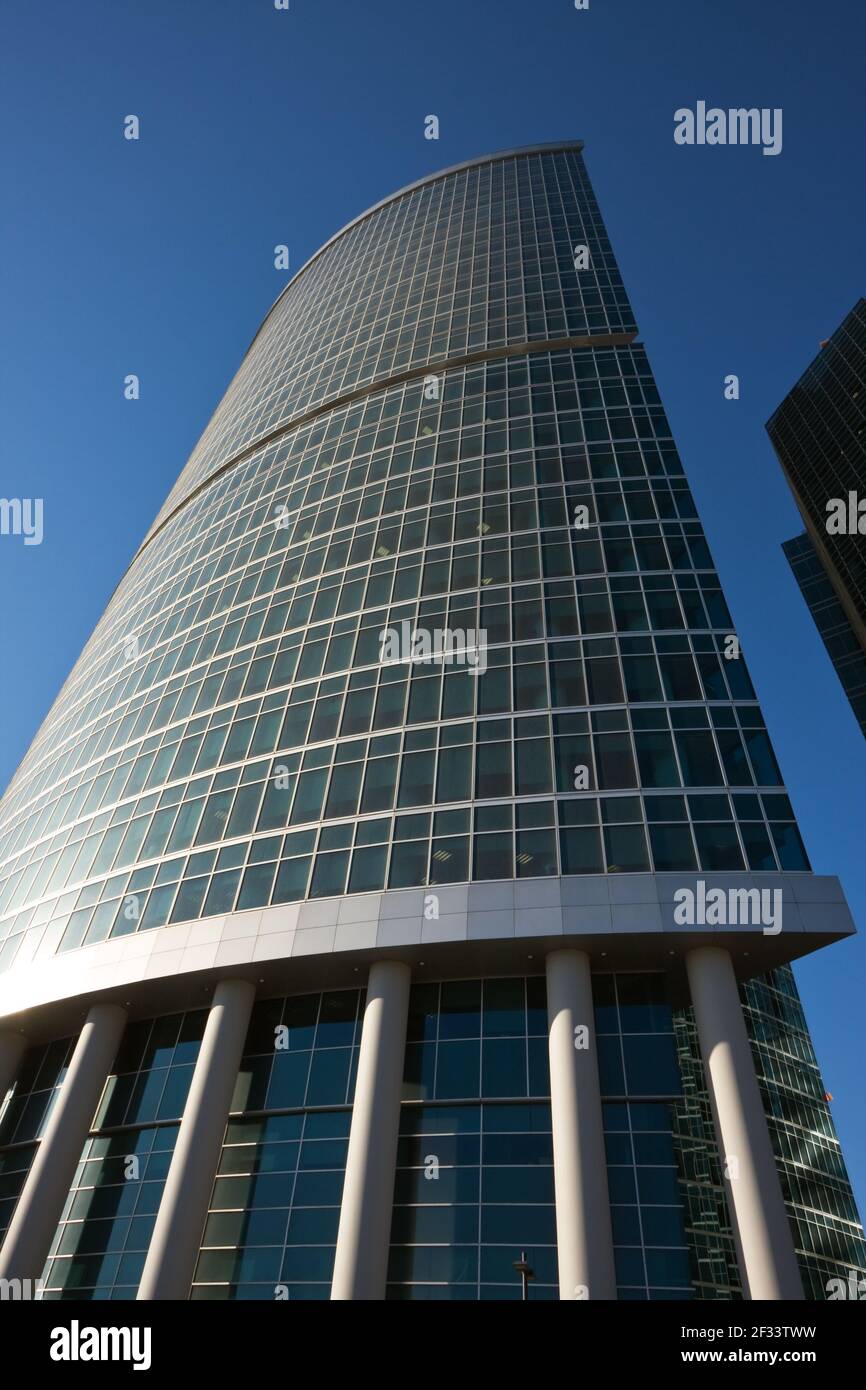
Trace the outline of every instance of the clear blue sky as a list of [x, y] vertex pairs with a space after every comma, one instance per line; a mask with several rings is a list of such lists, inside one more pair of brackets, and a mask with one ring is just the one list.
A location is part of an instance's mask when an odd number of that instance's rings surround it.
[[[0, 178], [4, 207], [0, 264], [2, 495], [45, 498], [45, 540], [38, 548], [0, 537], [0, 787], [5, 786], [286, 277], [273, 268], [273, 246], [286, 242], [294, 269], [344, 222], [406, 182], [475, 154], [552, 139], [583, 138], [589, 169], [758, 690], [816, 872], [839, 873], [860, 927], [866, 931], [866, 748], [779, 546], [801, 528], [763, 425], [815, 352], [864, 290], [866, 102], [862, 61], [866, 32], [862, 0], [594, 0], [580, 13], [570, 0], [292, 0], [287, 14], [267, 0], [6, 0], [0, 11]], [[866, 1119], [863, 1096], [865, 937], [806, 960], [796, 971], [847, 1159], [866, 1209]], [[673, 142], [673, 111], [703, 99], [710, 105], [783, 108], [783, 151], [772, 159], [755, 148], [682, 148]], [[141, 401], [124, 402], [121, 382], [130, 371], [141, 376]], [[722, 382], [728, 372], [740, 375], [741, 400], [724, 401]], [[122, 139], [123, 117], [140, 116], [140, 142]], [[422, 138], [427, 114], [441, 119], [439, 142]]]

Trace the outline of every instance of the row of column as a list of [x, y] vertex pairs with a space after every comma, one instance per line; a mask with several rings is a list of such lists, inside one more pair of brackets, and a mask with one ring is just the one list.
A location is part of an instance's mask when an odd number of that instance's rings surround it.
[[[749, 1299], [802, 1299], [804, 1294], [730, 956], [718, 947], [699, 947], [687, 953], [686, 964], [744, 1289]], [[579, 950], [559, 949], [546, 956], [553, 1151], [560, 1299], [616, 1299], [616, 1286], [589, 957]], [[375, 962], [369, 973], [331, 1295], [333, 1300], [379, 1300], [385, 1297], [411, 971], [400, 961]], [[192, 1281], [255, 994], [252, 983], [226, 979], [216, 988], [140, 1284], [138, 1300], [186, 1299]], [[126, 1021], [125, 1009], [99, 1003], [90, 1010], [32, 1164], [0, 1253], [0, 1279], [39, 1279]], [[18, 1034], [0, 1032], [0, 1101], [14, 1078], [26, 1041]]]

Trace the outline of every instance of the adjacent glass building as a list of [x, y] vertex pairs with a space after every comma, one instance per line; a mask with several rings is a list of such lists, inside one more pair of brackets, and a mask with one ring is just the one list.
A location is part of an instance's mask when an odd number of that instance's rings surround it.
[[862, 646], [809, 534], [804, 532], [783, 544], [783, 550], [862, 732], [866, 735], [866, 649]]
[[[854, 930], [837, 880], [813, 875], [586, 171], [578, 141], [480, 158], [421, 180], [358, 217], [314, 255], [277, 300], [0, 804], [0, 1278], [42, 1279], [43, 1298], [519, 1299], [521, 1252], [531, 1267], [530, 1298], [826, 1298], [828, 1280], [866, 1269], [864, 1238], [791, 972], [791, 961]], [[409, 635], [411, 650], [384, 658], [386, 633]]]
[[866, 299], [860, 299], [819, 353], [768, 422], [767, 429], [807, 530], [782, 546], [861, 728], [866, 734], [866, 568], [863, 539], [866, 534]]

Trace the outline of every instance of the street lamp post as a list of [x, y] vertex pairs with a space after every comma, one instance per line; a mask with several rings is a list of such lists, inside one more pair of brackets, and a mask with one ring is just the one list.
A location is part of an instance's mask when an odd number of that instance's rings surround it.
[[522, 1284], [522, 1301], [528, 1301], [528, 1281], [534, 1278], [534, 1271], [526, 1260], [526, 1252], [522, 1250], [520, 1260], [514, 1262], [513, 1266], [520, 1275]]

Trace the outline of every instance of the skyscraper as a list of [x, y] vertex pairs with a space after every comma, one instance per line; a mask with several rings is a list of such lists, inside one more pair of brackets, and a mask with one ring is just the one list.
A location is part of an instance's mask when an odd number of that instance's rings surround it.
[[45, 1298], [520, 1298], [523, 1251], [535, 1298], [825, 1297], [826, 1280], [866, 1266], [861, 1229], [789, 964], [854, 930], [837, 880], [813, 875], [576, 141], [480, 158], [420, 180], [355, 219], [306, 263], [276, 302], [0, 804], [0, 1095], [0, 1193], [5, 1214], [0, 1276], [45, 1278]]
[[784, 543], [782, 548], [862, 731], [866, 735], [866, 652], [859, 642], [835, 588], [808, 533], [804, 532]]
[[768, 422], [767, 429], [807, 529], [783, 548], [862, 730], [866, 732], [866, 490], [866, 299], [861, 298], [811, 363]]

